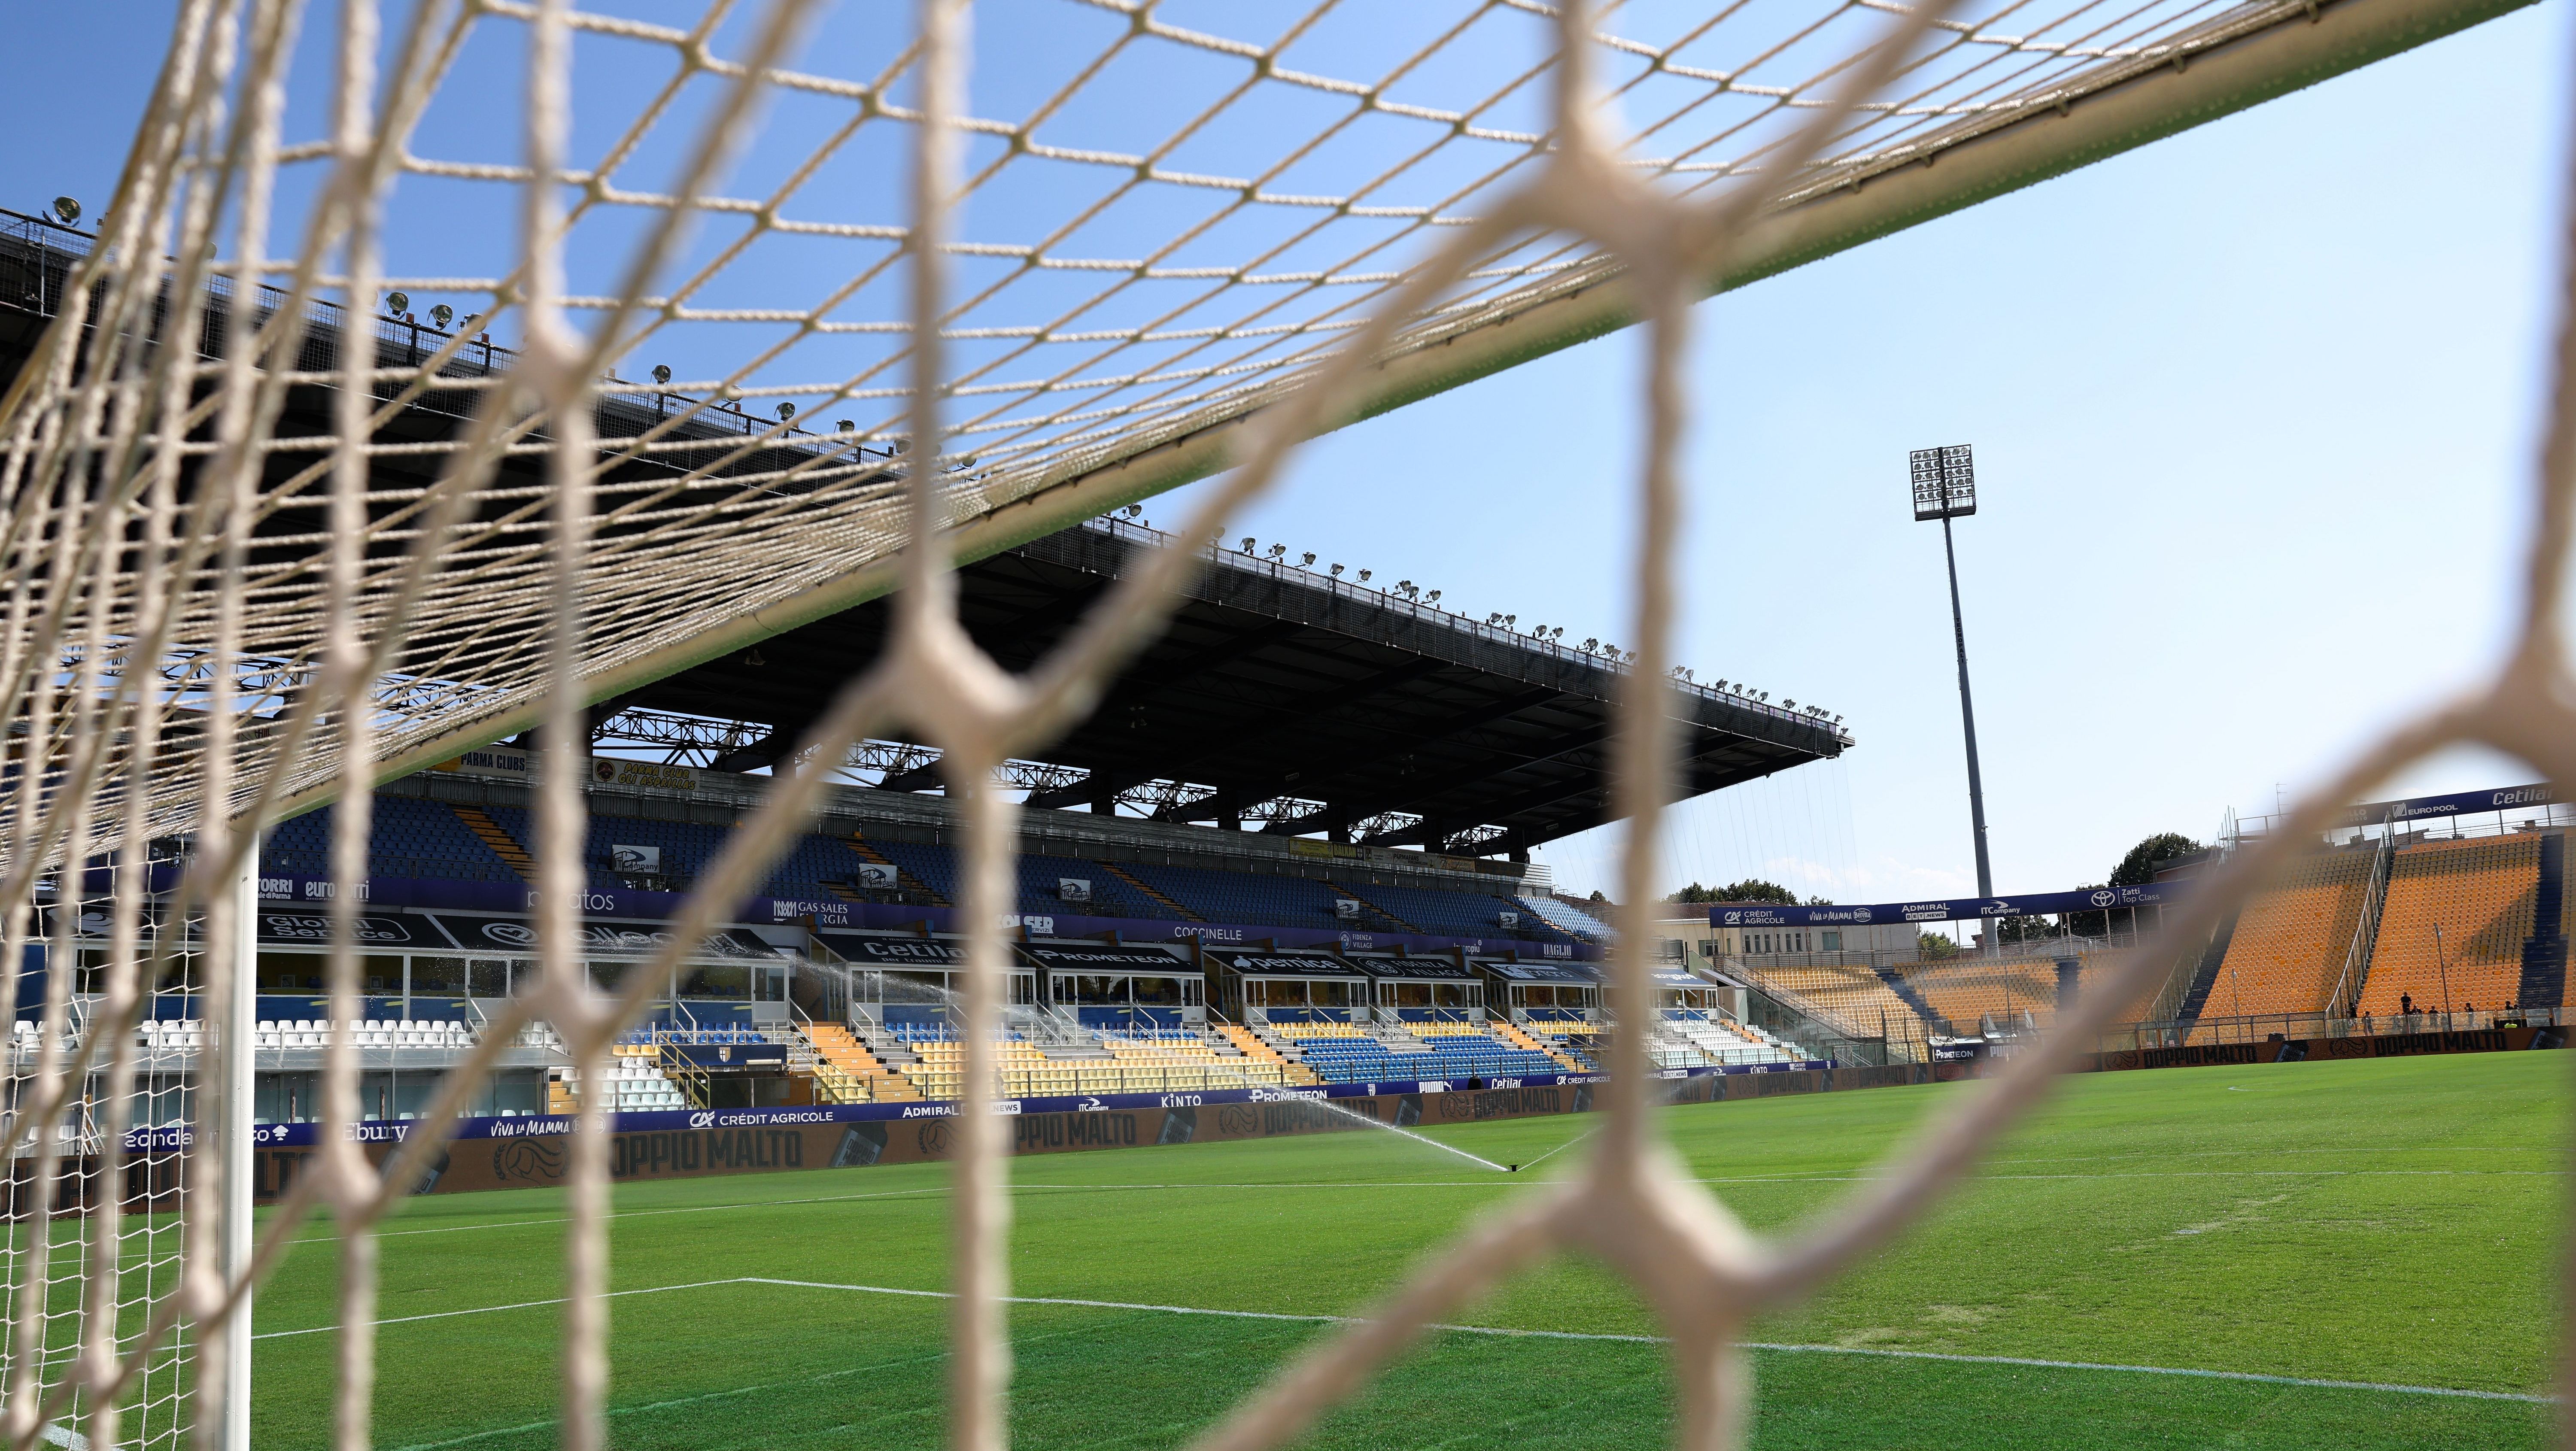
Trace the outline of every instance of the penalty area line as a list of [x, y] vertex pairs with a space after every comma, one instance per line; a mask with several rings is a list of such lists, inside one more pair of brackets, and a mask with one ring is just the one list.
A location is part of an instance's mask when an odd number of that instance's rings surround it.
[[[2544, 1404], [2556, 1404], [2556, 1396], [2203, 1369], [1787, 1343], [1742, 1342], [1744, 1349], [1787, 1354], [1820, 1354], [2212, 1379], [2303, 1387]], [[1360, 1317], [1221, 1309], [1074, 1298], [1004, 1296], [1004, 1303], [1123, 1310], [1226, 1318], [1330, 1324], [1364, 1323]], [[1669, 1337], [1599, 1332], [1578, 1332], [1442, 1323], [1426, 1328], [1453, 1333], [1499, 1337], [1643, 1344], [1669, 1344]], [[744, 1276], [743, 1283], [939, 1299], [955, 1298], [952, 1292]]]

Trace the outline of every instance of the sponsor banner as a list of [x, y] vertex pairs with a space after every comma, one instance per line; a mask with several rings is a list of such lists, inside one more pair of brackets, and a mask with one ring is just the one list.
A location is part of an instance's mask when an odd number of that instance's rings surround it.
[[2350, 808], [2334, 823], [2339, 826], [2353, 827], [2391, 822], [2400, 823], [2427, 818], [2509, 811], [2549, 805], [2557, 799], [2552, 786], [2544, 782], [2519, 786], [2364, 804]]
[[2106, 887], [2021, 896], [1816, 907], [1763, 904], [1724, 904], [1710, 908], [1712, 927], [1791, 927], [1933, 922], [2039, 915], [2129, 907], [2164, 905], [2179, 901], [2188, 890], [2187, 882], [2175, 881], [2128, 887]]
[[[1331, 1100], [1471, 1091], [1470, 1083], [1482, 1082], [1485, 1089], [1589, 1086], [1607, 1082], [1606, 1074], [1565, 1073], [1498, 1077], [1485, 1080], [1411, 1081], [1035, 1097], [996, 1102], [997, 1114], [1021, 1115]], [[958, 1103], [919, 1101], [758, 1109], [670, 1110], [610, 1114], [611, 1134], [721, 1128], [768, 1128], [958, 1117]], [[564, 1137], [575, 1130], [574, 1115], [460, 1119], [453, 1139]], [[1675, 1079], [1837, 1070], [1833, 1059], [1674, 1070], [1667, 1075]], [[252, 1137], [261, 1146], [310, 1146], [321, 1142], [319, 1123], [256, 1125]], [[129, 1149], [185, 1147], [192, 1128], [179, 1125], [129, 1131]], [[350, 1137], [364, 1143], [400, 1143], [417, 1127], [411, 1121], [372, 1121], [353, 1126]], [[717, 1047], [696, 1045], [687, 1051], [712, 1057]]]
[[[441, 911], [430, 916], [460, 950], [528, 954], [537, 951], [535, 923], [528, 919]], [[672, 940], [670, 931], [658, 923], [587, 920], [577, 925], [578, 948], [586, 953], [644, 956], [658, 952]], [[714, 933], [701, 942], [689, 960], [778, 960], [779, 952], [747, 930], [736, 928]]]
[[702, 1069], [713, 1071], [738, 1071], [752, 1069], [785, 1070], [788, 1050], [783, 1043], [756, 1043], [704, 1044], [681, 1044], [665, 1043], [662, 1047], [663, 1054]]
[[[1336, 1096], [1329, 1105], [1305, 1093], [1122, 1095], [1090, 1100], [1021, 1100], [1007, 1133], [1012, 1153], [1025, 1154], [1364, 1131], [1373, 1123], [1398, 1127], [1470, 1123], [1525, 1116], [1588, 1112], [1596, 1108], [1597, 1075], [1565, 1075], [1557, 1082], [1525, 1081], [1443, 1092], [1380, 1084], [1377, 1094]], [[954, 1142], [953, 1114], [923, 1111], [950, 1105], [911, 1105], [616, 1115], [610, 1134], [611, 1178], [631, 1180], [933, 1161], [946, 1158]], [[460, 1136], [431, 1156], [412, 1193], [560, 1186], [568, 1175], [570, 1118], [479, 1121], [550, 1127], [550, 1131]], [[1704, 1103], [1931, 1081], [1929, 1070], [1902, 1066], [1891, 1069], [1809, 1069], [1761, 1074], [1705, 1074], [1678, 1085], [1677, 1102]], [[319, 1148], [308, 1133], [263, 1140], [254, 1153], [254, 1193], [261, 1202], [275, 1202], [311, 1164]], [[399, 1145], [400, 1133], [367, 1135], [362, 1151], [379, 1164]], [[848, 1118], [851, 1108], [914, 1109], [909, 1117]], [[1040, 1111], [1040, 1102], [1073, 1106]]]
[[694, 792], [699, 788], [699, 770], [689, 766], [611, 757], [593, 757], [589, 766], [591, 782], [600, 785]]
[[1064, 945], [1033, 944], [1016, 946], [1015, 951], [1038, 966], [1060, 973], [1102, 975], [1197, 976], [1197, 970], [1176, 950], [1153, 946]]
[[1391, 979], [1460, 982], [1473, 980], [1477, 975], [1472, 969], [1463, 969], [1453, 962], [1433, 957], [1395, 957], [1368, 955], [1352, 957], [1351, 962], [1371, 977]]

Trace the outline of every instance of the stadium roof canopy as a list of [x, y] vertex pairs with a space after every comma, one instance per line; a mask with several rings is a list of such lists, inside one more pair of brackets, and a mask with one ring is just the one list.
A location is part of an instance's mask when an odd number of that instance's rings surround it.
[[[1025, 777], [1032, 806], [1109, 810], [1122, 801], [1165, 820], [1240, 823], [1248, 829], [1487, 853], [1520, 850], [1606, 820], [1607, 703], [1620, 674], [1602, 657], [1296, 566], [1227, 553], [1196, 581], [1169, 631], [1149, 647], [1088, 721], [1046, 752], [1048, 764]], [[753, 722], [768, 729], [708, 762], [721, 769], [747, 770], [775, 762], [884, 643], [890, 602], [869, 602], [635, 689], [610, 705]], [[981, 646], [1010, 668], [1030, 665], [1160, 536], [1132, 524], [1091, 523], [968, 564], [960, 575], [960, 615]], [[1822, 716], [1678, 682], [1671, 697], [1684, 730], [1685, 794], [1697, 794], [1842, 752], [1852, 740]], [[943, 789], [938, 767], [923, 754], [885, 761], [885, 790]]]

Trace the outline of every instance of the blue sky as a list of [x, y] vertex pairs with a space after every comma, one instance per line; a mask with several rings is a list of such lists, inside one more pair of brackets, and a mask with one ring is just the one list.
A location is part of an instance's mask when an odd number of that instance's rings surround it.
[[[1682, 661], [1844, 714], [1860, 745], [1844, 759], [1689, 803], [1667, 837], [1671, 881], [1763, 875], [1849, 902], [1974, 890], [1938, 530], [1909, 520], [1905, 451], [1937, 442], [1975, 445], [1984, 511], [1958, 533], [1997, 887], [2047, 891], [2102, 877], [2128, 844], [2152, 830], [2207, 836], [2224, 808], [2264, 812], [2390, 724], [2492, 665], [2510, 607], [2550, 302], [2546, 238], [2560, 189], [2568, 5], [2552, 0], [2373, 68], [1717, 300], [1698, 310]], [[1230, 529], [1444, 589], [1444, 603], [1620, 640], [1627, 632], [1635, 339], [1619, 336], [1543, 360], [1312, 445], [1284, 489]], [[82, 65], [25, 65], [15, 101], [43, 141], [0, 154], [0, 205], [33, 212], [60, 192], [104, 202], [158, 58], [166, 5], [31, 7], [12, 24], [26, 56], [82, 55]], [[2463, 789], [2525, 778], [2518, 763], [2463, 755], [2418, 767], [2399, 792]], [[1600, 831], [1540, 850], [1568, 888], [1605, 882], [1613, 844]]]

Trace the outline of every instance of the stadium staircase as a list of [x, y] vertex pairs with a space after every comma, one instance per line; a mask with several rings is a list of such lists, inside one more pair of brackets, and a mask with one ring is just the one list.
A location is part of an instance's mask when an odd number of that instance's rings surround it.
[[2222, 921], [2203, 950], [2175, 1016], [2177, 1022], [2184, 1025], [2195, 1023], [2201, 1014], [2216, 983], [2241, 916], [2241, 912], [2230, 912]]
[[1920, 1018], [1927, 1023], [1940, 1023], [1945, 1021], [1918, 989], [1892, 967], [1878, 966], [1873, 969], [1877, 977]]
[[1256, 1030], [1235, 1024], [1222, 1022], [1215, 1025], [1217, 1031], [1247, 1058], [1255, 1062], [1266, 1062], [1280, 1065], [1288, 1083], [1305, 1086], [1321, 1084], [1322, 1079], [1302, 1062], [1295, 1049], [1274, 1038], [1265, 1030]]
[[1542, 1043], [1516, 1025], [1504, 1020], [1494, 1019], [1487, 1022], [1486, 1029], [1502, 1041], [1527, 1051], [1543, 1053], [1569, 1071], [1587, 1071], [1573, 1057], [1558, 1048]]
[[2569, 946], [2564, 930], [2565, 862], [2565, 832], [2547, 832], [2540, 842], [2540, 871], [2536, 890], [2533, 934], [2522, 946], [2517, 1004], [2557, 1006], [2564, 1004]]
[[450, 808], [469, 830], [525, 881], [534, 882], [537, 877], [537, 865], [525, 848], [479, 806], [451, 804]]
[[1181, 920], [1194, 922], [1205, 921], [1204, 917], [1184, 906], [1151, 884], [1116, 864], [1103, 861], [1094, 864], [1106, 873]]
[[906, 891], [919, 893], [929, 905], [946, 906], [952, 905], [947, 898], [909, 870], [894, 862], [875, 847], [855, 833], [842, 841], [865, 862], [894, 868], [898, 885]]

